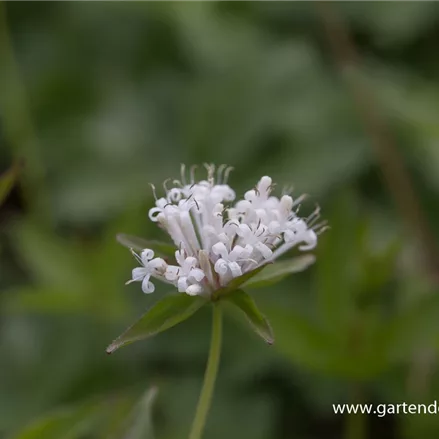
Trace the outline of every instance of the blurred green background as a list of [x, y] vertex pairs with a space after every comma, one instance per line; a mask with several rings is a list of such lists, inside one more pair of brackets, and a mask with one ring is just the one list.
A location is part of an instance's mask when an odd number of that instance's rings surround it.
[[[270, 2], [49, 2], [10, 2], [0, 5], [0, 163], [2, 172], [19, 159], [26, 160], [22, 173], [0, 209], [0, 437], [19, 439], [150, 439], [149, 392], [139, 406], [142, 395], [154, 386], [159, 390], [151, 413], [156, 439], [186, 438], [201, 386], [208, 349], [211, 317], [208, 310], [147, 342], [138, 342], [107, 357], [104, 348], [151, 304], [168, 291], [163, 287], [146, 297], [137, 285], [123, 286], [136, 262], [114, 239], [118, 231], [156, 239], [165, 238], [146, 217], [153, 200], [149, 185], [178, 175], [180, 163], [225, 162], [235, 167], [230, 183], [240, 194], [264, 175], [271, 175], [280, 186], [294, 184], [296, 196], [304, 192], [312, 195], [305, 211], [318, 201], [332, 228], [321, 236], [315, 266], [272, 287], [251, 292], [271, 321], [277, 342], [268, 348], [235, 316], [227, 316], [220, 373], [205, 439], [330, 439], [403, 438], [438, 437], [439, 415], [342, 416], [333, 414], [332, 403], [431, 403], [438, 397], [439, 299], [433, 252], [439, 235], [439, 57], [439, 5], [434, 2], [332, 3], [332, 12], [344, 20], [362, 60], [362, 72], [375, 105], [365, 109], [385, 124], [397, 148], [390, 155], [390, 163], [406, 162], [405, 178], [411, 178], [420, 212], [398, 209], [394, 194], [406, 195], [404, 185], [388, 192], [379, 158], [382, 146], [364, 126], [362, 113], [340, 73], [330, 47], [324, 14], [316, 3]], [[419, 241], [418, 223], [409, 218], [423, 216], [431, 229], [426, 239]], [[425, 262], [426, 242], [430, 249], [430, 266]]]

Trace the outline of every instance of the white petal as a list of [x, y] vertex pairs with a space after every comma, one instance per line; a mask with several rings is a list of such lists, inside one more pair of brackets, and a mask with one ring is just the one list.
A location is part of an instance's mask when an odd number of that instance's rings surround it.
[[229, 262], [229, 267], [232, 273], [233, 277], [237, 277], [242, 275], [242, 271], [240, 266], [235, 262], [231, 262], [230, 264]]
[[286, 213], [290, 212], [293, 206], [293, 200], [291, 196], [285, 195], [281, 197], [280, 203], [282, 208]]
[[174, 188], [170, 189], [167, 195], [169, 201], [176, 202], [180, 201], [182, 197], [182, 193], [181, 189], [177, 188]]
[[226, 259], [228, 253], [224, 243], [220, 242], [219, 242], [212, 246], [212, 251], [215, 255], [219, 255], [222, 257], [220, 258]]
[[244, 250], [241, 254], [241, 258], [244, 259], [249, 258], [250, 256], [253, 252], [253, 246], [247, 244], [244, 249]]
[[197, 284], [193, 284], [188, 287], [185, 292], [189, 295], [193, 296], [198, 295], [203, 292], [203, 289], [201, 285]]
[[143, 267], [137, 267], [132, 270], [132, 281], [140, 281], [146, 276], [147, 272], [147, 270]]
[[309, 230], [309, 232], [306, 237], [307, 238], [302, 240], [306, 242], [306, 245], [299, 246], [299, 250], [304, 251], [310, 250], [316, 247], [317, 243], [317, 237], [316, 233], [312, 230]]
[[188, 272], [197, 265], [198, 260], [194, 257], [187, 257], [182, 265], [182, 266], [186, 274]]
[[154, 222], [157, 222], [158, 220], [158, 216], [163, 210], [162, 208], [156, 207], [150, 209], [148, 215], [150, 220]]
[[235, 245], [235, 246], [231, 252], [229, 253], [228, 258], [229, 261], [235, 261], [241, 258], [242, 253], [246, 251], [245, 250], [242, 246], [238, 245]]
[[144, 249], [141, 254], [141, 258], [144, 265], [147, 265], [148, 261], [150, 261], [154, 256], [154, 252], [150, 249]]
[[215, 272], [216, 272], [219, 274], [226, 274], [228, 269], [227, 263], [224, 259], [220, 259], [215, 263], [214, 268]]
[[187, 277], [185, 276], [183, 276], [178, 279], [177, 287], [178, 285], [178, 291], [181, 292], [186, 292], [187, 286], [188, 288], [187, 281]]
[[167, 199], [163, 197], [157, 200], [156, 201], [156, 206], [162, 209], [166, 208], [165, 207], [168, 203]]
[[165, 276], [166, 279], [170, 281], [174, 281], [177, 280], [179, 272], [180, 272], [181, 268], [176, 266], [170, 265], [168, 265], [166, 269]]
[[195, 268], [190, 271], [190, 276], [198, 282], [200, 282], [205, 276], [205, 275], [204, 271], [198, 268]]
[[150, 275], [146, 275], [142, 282], [142, 291], [147, 294], [154, 292], [155, 288], [154, 284], [153, 283], [149, 281], [150, 277]]
[[152, 259], [148, 264], [148, 268], [149, 267], [156, 270], [162, 270], [162, 271], [166, 270], [167, 266], [167, 263], [161, 258], [154, 258], [156, 259]]
[[[246, 201], [253, 201], [257, 198], [256, 191], [253, 189], [248, 191], [244, 194], [244, 197]], [[239, 201], [239, 203], [242, 203], [242, 201]]]
[[271, 257], [273, 252], [272, 251], [271, 249], [264, 244], [260, 242], [257, 242], [254, 247], [260, 252], [265, 259], [267, 259]]
[[191, 217], [189, 212], [185, 211], [180, 213], [180, 222], [182, 230], [184, 235], [187, 240], [189, 246], [195, 254], [200, 248], [198, 240]]
[[185, 254], [184, 250], [178, 250], [175, 252], [175, 256], [177, 263], [181, 266], [183, 266], [185, 259]]
[[283, 236], [286, 243], [288, 243], [292, 242], [296, 240], [296, 233], [290, 230], [286, 230]]
[[281, 232], [281, 226], [279, 222], [280, 221], [271, 221], [268, 226], [268, 229], [271, 234], [277, 234]]
[[250, 228], [247, 224], [240, 224], [236, 231], [239, 236], [245, 239], [248, 239], [249, 236], [252, 235], [252, 232]]

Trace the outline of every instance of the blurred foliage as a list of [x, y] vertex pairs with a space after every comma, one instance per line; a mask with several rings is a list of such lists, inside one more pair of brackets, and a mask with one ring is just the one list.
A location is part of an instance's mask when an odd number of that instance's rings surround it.
[[[180, 163], [225, 162], [236, 167], [230, 181], [239, 193], [267, 173], [281, 185], [295, 184], [295, 194], [310, 193], [313, 202], [303, 207], [306, 213], [317, 199], [332, 229], [322, 234], [315, 264], [306, 271], [259, 290], [248, 290], [272, 324], [277, 340], [271, 348], [266, 346], [233, 314], [227, 317], [220, 374], [205, 437], [266, 439], [358, 437], [349, 417], [333, 415], [332, 403], [362, 402], [389, 403], [434, 401], [439, 385], [436, 360], [439, 346], [439, 295], [425, 273], [412, 231], [407, 230], [386, 189], [367, 137], [348, 91], [336, 71], [315, 4], [300, 2], [9, 2], [1, 8], [7, 19], [0, 22], [0, 171], [5, 171], [23, 157], [26, 165], [1, 208], [0, 320], [0, 437], [17, 439], [149, 438], [150, 387], [161, 389], [151, 412], [156, 438], [171, 439], [187, 436], [200, 388], [209, 344], [210, 313], [204, 309], [174, 329], [106, 356], [104, 347], [164, 293], [164, 289], [144, 297], [138, 285], [124, 286], [134, 262], [129, 252], [116, 242], [118, 232], [160, 240], [165, 238], [146, 217], [153, 198], [149, 185], [178, 175]], [[381, 3], [352, 2], [332, 4], [345, 19], [363, 58], [365, 74], [378, 102], [377, 110], [396, 139], [435, 237], [439, 239], [439, 135], [438, 36], [439, 4], [432, 2]], [[365, 418], [363, 437], [414, 439], [439, 435], [438, 417], [409, 415]], [[430, 370], [416, 367], [426, 349], [431, 354]]]
[[18, 178], [21, 166], [17, 163], [14, 165], [0, 176], [0, 206], [4, 202], [6, 198], [9, 194], [12, 189]]

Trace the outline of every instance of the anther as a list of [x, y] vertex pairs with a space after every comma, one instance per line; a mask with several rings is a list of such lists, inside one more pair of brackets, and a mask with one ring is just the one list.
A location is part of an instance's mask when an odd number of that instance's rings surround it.
[[191, 182], [193, 186], [195, 183], [195, 172], [198, 167], [197, 165], [193, 165], [192, 167], [191, 165], [190, 172], [190, 184]]
[[186, 181], [185, 174], [186, 167], [185, 164], [182, 163], [180, 167], [181, 173], [181, 180], [183, 183], [183, 185], [186, 185]]
[[233, 171], [234, 168], [230, 166], [231, 167], [226, 168], [225, 173], [224, 172], [223, 184], [226, 184], [228, 180], [230, 172]]
[[148, 184], [151, 186], [153, 194], [155, 201], [157, 201], [156, 189], [154, 185], [151, 183]]
[[228, 165], [223, 164], [219, 166], [217, 170], [217, 184], [221, 184], [222, 182], [222, 178], [221, 180], [222, 174], [224, 170], [227, 166]]
[[167, 185], [168, 182], [171, 181], [171, 178], [166, 179], [163, 183], [163, 186], [166, 193], [169, 191], [166, 185]]

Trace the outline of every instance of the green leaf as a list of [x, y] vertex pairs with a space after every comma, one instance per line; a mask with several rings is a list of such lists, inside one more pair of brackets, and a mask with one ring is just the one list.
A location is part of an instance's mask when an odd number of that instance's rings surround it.
[[387, 321], [381, 332], [381, 337], [380, 341], [385, 344], [385, 348], [390, 360], [398, 360], [406, 357], [420, 347], [429, 346], [439, 337], [439, 292], [433, 288], [429, 291], [424, 291], [418, 290], [422, 296], [406, 306], [394, 315], [391, 319]]
[[38, 419], [14, 436], [13, 439], [39, 439], [37, 438], [54, 439], [63, 438], [76, 439], [84, 436], [92, 430], [93, 424], [96, 423], [96, 416], [99, 412], [100, 408], [98, 404], [94, 403], [89, 403], [66, 409], [61, 409], [51, 413], [44, 417]]
[[3, 308], [6, 311], [11, 313], [34, 312], [40, 312], [57, 314], [60, 313], [85, 312], [89, 303], [84, 300], [84, 294], [66, 289], [53, 287], [39, 287], [25, 286], [18, 288], [13, 288], [9, 290]]
[[252, 277], [244, 284], [245, 288], [258, 288], [267, 286], [275, 283], [281, 280], [291, 274], [303, 271], [315, 262], [316, 259], [314, 255], [308, 254], [291, 259], [277, 262], [272, 264], [268, 264], [264, 270], [264, 271]]
[[120, 336], [110, 344], [106, 351], [109, 355], [124, 345], [137, 341], [151, 337], [170, 328], [187, 319], [208, 302], [207, 300], [199, 296], [193, 297], [186, 294], [179, 294], [165, 297], [148, 310], [139, 320], [130, 327]]
[[68, 240], [58, 235], [51, 230], [40, 225], [33, 221], [28, 220], [24, 220], [14, 226], [11, 235], [11, 242], [14, 246], [20, 255], [20, 260], [38, 283], [51, 288], [53, 287], [67, 289], [76, 293], [85, 291], [90, 285], [90, 277], [85, 274], [87, 263], [81, 248], [76, 242]]
[[247, 293], [242, 290], [237, 290], [225, 297], [228, 301], [240, 309], [246, 316], [253, 330], [269, 344], [273, 344], [274, 340], [274, 335], [271, 327], [268, 321], [259, 310], [251, 297]]
[[214, 298], [219, 298], [234, 292], [239, 289], [240, 286], [245, 283], [258, 274], [269, 265], [265, 264], [249, 272], [247, 272], [240, 276], [235, 278], [226, 286], [218, 290], [214, 294]]
[[164, 256], [174, 256], [176, 249], [173, 245], [165, 243], [160, 241], [152, 240], [146, 240], [140, 237], [119, 233], [116, 237], [117, 241], [122, 245], [130, 249], [141, 251], [146, 248], [151, 249], [159, 255]]
[[12, 167], [0, 176], [0, 205], [2, 204], [13, 187], [18, 177], [20, 171], [22, 167], [22, 162], [16, 162]]
[[298, 364], [311, 370], [315, 370], [327, 372], [332, 369], [333, 358], [335, 354], [335, 349], [337, 345], [332, 341], [325, 329], [320, 326], [318, 321], [314, 321], [296, 309], [291, 309], [284, 306], [275, 306], [267, 305], [266, 310], [268, 316], [269, 316], [276, 334], [276, 349], [292, 361], [293, 364]]
[[152, 407], [157, 395], [158, 391], [157, 387], [153, 387], [148, 389], [134, 409], [130, 417], [128, 426], [126, 432], [123, 436], [123, 439], [152, 439], [154, 436], [151, 416], [152, 414]]
[[362, 268], [361, 251], [362, 247], [361, 243], [364, 239], [365, 227], [358, 214], [358, 201], [354, 192], [347, 188], [337, 196], [328, 215], [328, 220], [332, 230], [322, 235], [318, 249], [319, 262], [317, 266], [315, 281], [316, 281], [317, 302], [316, 307], [322, 323], [341, 343], [348, 334], [350, 317], [356, 306], [356, 293], [358, 289], [359, 274]]
[[99, 439], [118, 438], [117, 434], [125, 427], [126, 420], [132, 406], [132, 398], [119, 393], [117, 398], [109, 398], [108, 395], [102, 398], [83, 401], [73, 406], [59, 406], [53, 410], [23, 426], [10, 438], [12, 439], [79, 439], [90, 438]]

